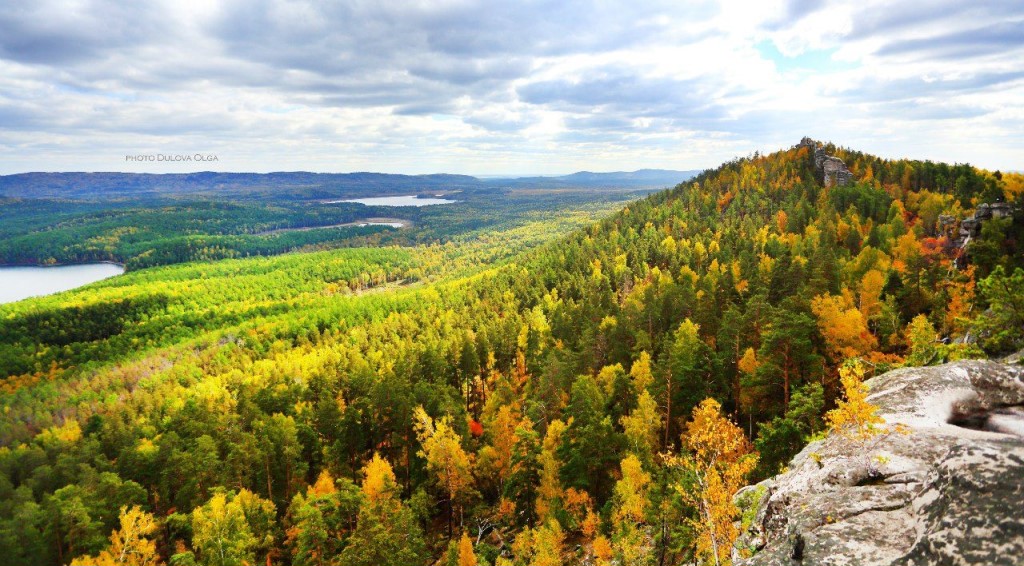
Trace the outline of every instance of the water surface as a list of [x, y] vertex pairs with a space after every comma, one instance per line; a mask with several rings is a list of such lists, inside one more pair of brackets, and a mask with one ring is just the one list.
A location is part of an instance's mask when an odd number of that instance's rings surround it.
[[341, 203], [359, 203], [368, 206], [413, 206], [420, 207], [424, 206], [448, 204], [458, 202], [453, 200], [441, 198], [421, 198], [414, 195], [400, 196], [378, 197], [326, 201], [326, 204]]
[[124, 267], [115, 264], [100, 263], [90, 264], [44, 267], [0, 267], [0, 304], [13, 302], [31, 297], [51, 294], [75, 288], [103, 279], [124, 273]]

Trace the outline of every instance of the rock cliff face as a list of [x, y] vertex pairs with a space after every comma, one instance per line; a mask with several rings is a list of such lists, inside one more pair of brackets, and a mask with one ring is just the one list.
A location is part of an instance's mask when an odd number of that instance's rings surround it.
[[797, 146], [805, 146], [810, 148], [813, 153], [816, 167], [823, 175], [824, 184], [827, 186], [834, 185], [844, 185], [853, 181], [853, 175], [847, 168], [844, 162], [840, 159], [836, 157], [827, 155], [823, 147], [819, 146], [817, 142], [805, 136]]
[[[937, 219], [937, 229], [939, 234], [945, 236], [952, 246], [967, 251], [967, 245], [975, 238], [981, 235], [983, 223], [993, 219], [1012, 218], [1014, 214], [1014, 209], [1009, 203], [1001, 202], [979, 204], [975, 212], [971, 215], [958, 222], [955, 217], [948, 215], [940, 215]], [[967, 253], [963, 253], [958, 257], [957, 266], [962, 267], [967, 265]]]
[[979, 204], [974, 214], [961, 221], [958, 237], [962, 240], [980, 235], [981, 229], [981, 224], [985, 221], [995, 218], [1003, 218], [1011, 216], [1013, 211], [1012, 207], [1008, 203], [1002, 202], [988, 204], [988, 203]]
[[891, 432], [863, 443], [835, 435], [808, 445], [790, 464], [789, 471], [742, 491], [753, 497], [756, 514], [751, 526], [742, 534], [734, 554], [755, 552], [751, 558], [735, 561], [740, 565], [840, 565], [1024, 564], [1024, 367], [987, 361], [963, 361], [935, 367], [896, 370], [867, 381], [872, 393], [868, 400], [877, 405], [889, 425], [903, 425], [905, 432]]

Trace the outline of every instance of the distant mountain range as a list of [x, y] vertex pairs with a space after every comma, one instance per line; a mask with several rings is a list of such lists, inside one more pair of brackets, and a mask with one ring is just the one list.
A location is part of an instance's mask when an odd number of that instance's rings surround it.
[[109, 172], [87, 173], [83, 172], [27, 173], [0, 176], [0, 196], [26, 198], [108, 199], [115, 198], [153, 198], [205, 194], [244, 196], [258, 196], [270, 193], [290, 193], [297, 198], [316, 198], [381, 195], [460, 190], [485, 190], [491, 188], [647, 188], [651, 189], [668, 188], [693, 177], [701, 171], [682, 171], [646, 169], [638, 171], [598, 173], [583, 171], [563, 176], [504, 179], [481, 179], [473, 176], [449, 174], [407, 175], [364, 172], [342, 173], [282, 172], [268, 173], [234, 173], [204, 172], [181, 174], [146, 174]]

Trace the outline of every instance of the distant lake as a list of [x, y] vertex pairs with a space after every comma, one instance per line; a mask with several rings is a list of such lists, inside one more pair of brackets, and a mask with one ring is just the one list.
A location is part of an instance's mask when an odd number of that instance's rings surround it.
[[419, 198], [415, 195], [410, 195], [406, 196], [374, 197], [369, 198], [351, 199], [326, 201], [326, 204], [343, 203], [359, 203], [368, 206], [413, 206], [420, 207], [424, 206], [448, 204], [457, 202], [457, 201], [441, 198]]
[[110, 277], [124, 273], [124, 268], [118, 265], [103, 263], [91, 264], [43, 267], [0, 267], [0, 304], [18, 301], [26, 298], [51, 294], [75, 288]]
[[366, 222], [360, 222], [355, 225], [360, 227], [373, 226], [387, 226], [395, 228], [401, 228], [405, 226], [405, 223], [401, 222], [379, 222], [370, 221]]

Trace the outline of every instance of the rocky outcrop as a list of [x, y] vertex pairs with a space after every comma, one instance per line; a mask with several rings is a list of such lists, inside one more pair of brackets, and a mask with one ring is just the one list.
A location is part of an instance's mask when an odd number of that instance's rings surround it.
[[[824, 184], [827, 186], [836, 185], [840, 186], [845, 185], [853, 181], [853, 175], [847, 168], [842, 160], [836, 157], [830, 156], [824, 156], [821, 167], [824, 177]], [[824, 153], [823, 149], [819, 148], [816, 153]]]
[[979, 204], [974, 214], [962, 220], [960, 224], [959, 237], [965, 240], [970, 237], [977, 237], [981, 231], [981, 226], [984, 221], [1012, 216], [1013, 211], [1011, 206], [1004, 202], [990, 203], [985, 203]]
[[853, 181], [853, 175], [847, 168], [844, 162], [837, 157], [827, 155], [823, 147], [811, 138], [804, 137], [798, 145], [798, 147], [805, 146], [809, 148], [813, 153], [816, 168], [823, 176], [823, 181], [826, 186], [836, 185], [843, 186]]
[[1024, 367], [988, 361], [963, 361], [935, 367], [899, 369], [867, 381], [872, 391], [868, 400], [877, 405], [892, 431], [864, 443], [834, 435], [809, 445], [791, 461], [788, 472], [742, 490], [737, 499], [753, 499], [754, 518], [735, 548], [737, 564], [744, 565], [857, 565], [1024, 564], [1024, 409]]
[[953, 248], [957, 248], [961, 250], [957, 255], [957, 267], [964, 267], [967, 263], [967, 245], [975, 238], [981, 235], [982, 226], [984, 222], [994, 219], [1013, 217], [1015, 210], [1009, 203], [1001, 202], [979, 204], [975, 212], [971, 215], [958, 222], [954, 216], [944, 214], [938, 216], [936, 229], [939, 235], [944, 236]]

